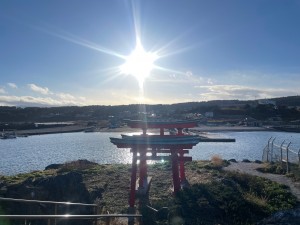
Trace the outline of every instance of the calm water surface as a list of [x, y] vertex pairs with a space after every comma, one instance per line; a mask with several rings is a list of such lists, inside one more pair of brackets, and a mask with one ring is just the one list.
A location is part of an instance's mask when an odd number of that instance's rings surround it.
[[[35, 170], [42, 170], [48, 165], [54, 163], [63, 163], [67, 161], [82, 159], [87, 159], [101, 164], [110, 163], [131, 163], [131, 156], [128, 149], [118, 149], [110, 142], [109, 137], [120, 137], [120, 133], [65, 133], [63, 134], [55, 134], [32, 136], [21, 138], [4, 140], [0, 140], [0, 174], [10, 175], [19, 173], [28, 172]], [[207, 133], [212, 137], [233, 138], [237, 139], [235, 143], [200, 143], [191, 150], [190, 153], [194, 160], [209, 159], [214, 155], [219, 155], [225, 159], [229, 159], [234, 158], [238, 160], [247, 159], [252, 160], [261, 159], [262, 151], [270, 137], [276, 137], [276, 143], [279, 144], [284, 140], [293, 142], [291, 148], [299, 150], [300, 146], [300, 133], [270, 132], [261, 132], [235, 132]]]

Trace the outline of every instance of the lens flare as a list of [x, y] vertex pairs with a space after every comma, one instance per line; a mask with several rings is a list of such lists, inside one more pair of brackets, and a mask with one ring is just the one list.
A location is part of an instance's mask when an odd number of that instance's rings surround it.
[[159, 58], [157, 54], [154, 52], [146, 52], [143, 47], [138, 37], [135, 49], [132, 51], [130, 55], [126, 57], [126, 62], [122, 65], [120, 67], [121, 73], [131, 75], [135, 77], [138, 81], [139, 85], [142, 90], [144, 82], [144, 81], [149, 75], [154, 67], [155, 67], [154, 62]]

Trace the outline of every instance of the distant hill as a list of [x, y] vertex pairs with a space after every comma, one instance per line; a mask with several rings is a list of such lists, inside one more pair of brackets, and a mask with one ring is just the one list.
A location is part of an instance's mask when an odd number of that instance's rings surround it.
[[128, 105], [106, 106], [101, 105], [87, 106], [74, 106], [52, 107], [45, 108], [33, 107], [22, 108], [16, 107], [0, 106], [0, 123], [15, 122], [50, 122], [73, 121], [77, 121], [82, 120], [86, 121], [99, 120], [105, 120], [115, 118], [119, 119], [126, 118], [138, 119], [142, 117], [146, 112], [150, 114], [156, 115], [167, 118], [181, 118], [183, 114], [192, 113], [197, 113], [214, 112], [215, 116], [220, 116], [224, 115], [228, 116], [232, 115], [247, 116], [251, 115], [254, 118], [261, 119], [265, 119], [271, 116], [282, 116], [285, 121], [299, 119], [298, 110], [286, 108], [286, 107], [291, 106], [293, 107], [300, 106], [300, 96], [292, 96], [269, 99], [277, 102], [278, 110], [274, 109], [271, 107], [263, 107], [257, 108], [258, 100], [218, 100], [198, 102], [193, 102], [179, 103], [167, 105], [167, 104], [144, 105], [134, 104]]
[[300, 106], [300, 96], [291, 96], [287, 97], [273, 98], [272, 100], [276, 101], [277, 105], [293, 106]]

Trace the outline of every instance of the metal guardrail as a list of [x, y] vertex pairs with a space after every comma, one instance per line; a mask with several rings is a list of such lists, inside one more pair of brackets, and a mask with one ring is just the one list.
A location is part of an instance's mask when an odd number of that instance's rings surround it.
[[141, 219], [143, 215], [133, 214], [109, 214], [89, 215], [72, 215], [66, 214], [64, 215], [0, 215], [0, 221], [1, 223], [1, 219], [20, 220], [24, 220], [25, 221], [25, 225], [27, 224], [27, 220], [31, 221], [34, 220], [38, 220], [42, 219], [47, 220], [47, 225], [51, 225], [51, 221], [54, 220], [55, 222], [56, 225], [56, 220], [90, 220], [94, 221], [94, 224], [99, 224], [96, 222], [100, 219], [105, 219], [105, 224], [108, 225], [110, 224], [112, 218], [127, 218], [128, 220], [128, 224], [132, 225], [135, 224], [134, 221], [135, 218]]
[[0, 197], [0, 201], [6, 201], [15, 202], [32, 203], [40, 203], [49, 204], [66, 205], [71, 205], [86, 206], [97, 207], [97, 204], [78, 203], [66, 202], [47, 201], [35, 200], [22, 199], [6, 198]]
[[[21, 199], [7, 198], [0, 197], [0, 201], [16, 202], [21, 203], [29, 203], [31, 204], [35, 203], [40, 204], [38, 203], [47, 204], [52, 204], [55, 206], [54, 215], [0, 215], [0, 220], [2, 219], [25, 220], [25, 224], [27, 224], [27, 220], [45, 219], [47, 220], [49, 225], [50, 225], [52, 219], [53, 221], [54, 219], [54, 225], [58, 224], [57, 223], [57, 219], [69, 220], [74, 219], [90, 219], [95, 221], [95, 224], [97, 224], [97, 220], [101, 219], [105, 219], [106, 220], [106, 224], [110, 224], [111, 217], [112, 218], [128, 218], [128, 221], [133, 222], [134, 218], [141, 218], [142, 216], [143, 215], [133, 214], [97, 214], [98, 212], [98, 204], [94, 204], [80, 203], [66, 202], [46, 201], [36, 200]], [[95, 213], [95, 215], [71, 215], [69, 214], [57, 215], [57, 205], [73, 206], [94, 207]]]
[[143, 215], [135, 214], [109, 214], [89, 215], [73, 215], [66, 214], [62, 215], [0, 215], [0, 220], [1, 218], [12, 219], [89, 219], [108, 218], [141, 218], [142, 216]]

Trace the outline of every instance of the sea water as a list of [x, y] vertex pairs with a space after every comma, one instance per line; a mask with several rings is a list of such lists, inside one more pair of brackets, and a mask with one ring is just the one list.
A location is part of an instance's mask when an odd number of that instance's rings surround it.
[[[80, 132], [76, 133], [67, 133], [40, 135], [10, 139], [0, 140], [0, 174], [7, 175], [11, 175], [19, 173], [30, 172], [36, 170], [42, 170], [47, 166], [54, 163], [61, 163], [81, 159], [86, 159], [100, 164], [117, 163], [131, 163], [131, 155], [129, 149], [119, 149], [111, 143], [109, 137], [121, 137], [121, 133], [112, 132], [108, 133], [97, 132], [93, 133], [85, 133]], [[204, 160], [211, 159], [211, 156], [218, 155], [224, 159], [229, 159], [233, 158], [237, 160], [249, 159], [250, 160], [261, 160], [264, 147], [267, 145], [268, 139], [276, 137], [276, 144], [280, 144], [284, 140], [293, 144], [290, 146], [298, 152], [300, 145], [300, 133], [270, 132], [260, 131], [258, 132], [233, 132], [207, 133], [208, 137], [219, 138], [233, 138], [237, 141], [233, 143], [200, 143], [191, 150], [189, 154], [193, 157], [193, 160]]]

